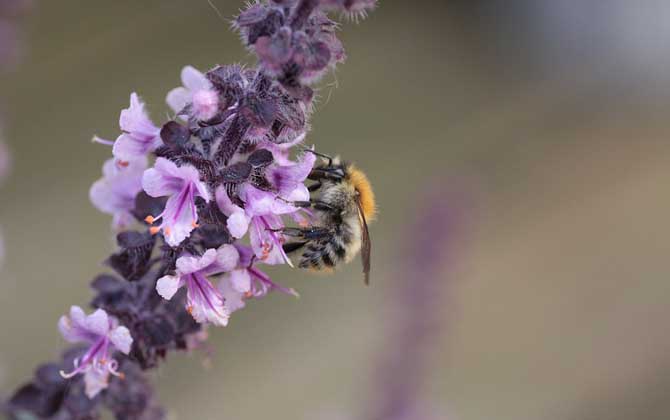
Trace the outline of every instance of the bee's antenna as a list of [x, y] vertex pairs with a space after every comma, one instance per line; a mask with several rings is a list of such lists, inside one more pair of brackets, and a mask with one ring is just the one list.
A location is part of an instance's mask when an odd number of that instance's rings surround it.
[[314, 155], [328, 160], [328, 166], [332, 166], [333, 159], [334, 158], [330, 156], [322, 153], [317, 152], [314, 150], [305, 146], [299, 145], [298, 147], [303, 151], [308, 152], [314, 154]]

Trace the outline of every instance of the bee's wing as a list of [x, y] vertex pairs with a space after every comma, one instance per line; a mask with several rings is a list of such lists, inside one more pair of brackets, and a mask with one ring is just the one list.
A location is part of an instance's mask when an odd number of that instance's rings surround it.
[[365, 217], [364, 213], [361, 206], [360, 200], [357, 200], [357, 204], [359, 216], [361, 227], [361, 234], [362, 246], [361, 251], [362, 261], [364, 276], [364, 281], [367, 286], [370, 282], [371, 258], [371, 244], [368, 227]]

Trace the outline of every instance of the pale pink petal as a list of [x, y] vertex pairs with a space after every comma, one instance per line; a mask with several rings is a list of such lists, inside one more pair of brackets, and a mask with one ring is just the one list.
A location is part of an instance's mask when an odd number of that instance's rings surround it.
[[126, 109], [122, 110], [120, 117], [119, 124], [123, 131], [130, 134], [134, 137], [138, 137], [144, 139], [153, 139], [159, 135], [160, 129], [151, 122], [144, 108], [144, 103], [141, 101], [136, 93], [132, 93], [130, 99], [130, 107]]
[[87, 316], [85, 321], [86, 329], [92, 332], [101, 336], [106, 336], [110, 329], [110, 324], [108, 315], [103, 309], [98, 309], [90, 315]]
[[85, 387], [85, 392], [88, 398], [92, 399], [108, 386], [109, 372], [107, 369], [92, 368], [87, 370], [84, 377]]
[[276, 197], [274, 193], [260, 190], [249, 184], [245, 184], [240, 192], [240, 198], [244, 201], [246, 213], [250, 216], [259, 216], [271, 213]]
[[175, 113], [181, 112], [191, 101], [191, 95], [189, 90], [183, 87], [177, 87], [169, 92], [166, 97], [166, 102]]
[[236, 248], [232, 245], [224, 244], [217, 251], [217, 266], [221, 271], [226, 272], [233, 270], [237, 265], [239, 261], [239, 254]]
[[279, 191], [280, 195], [288, 195], [298, 184], [302, 184], [310, 173], [316, 160], [316, 156], [312, 153], [306, 152], [300, 158], [298, 162], [280, 165], [275, 164], [269, 168], [267, 176], [268, 181]]
[[170, 300], [175, 294], [181, 285], [179, 278], [175, 276], [171, 276], [167, 275], [158, 279], [156, 286], [156, 290], [158, 294], [166, 300]]
[[208, 249], [201, 257], [189, 256], [184, 256], [177, 259], [176, 264], [177, 270], [180, 275], [184, 275], [193, 273], [202, 270], [211, 265], [217, 260], [217, 249]]
[[124, 211], [115, 212], [112, 219], [112, 228], [117, 231], [128, 229], [135, 221], [134, 216], [130, 212]]
[[200, 120], [205, 121], [209, 120], [217, 114], [219, 109], [219, 96], [216, 91], [207, 89], [208, 90], [198, 90], [193, 93], [192, 106], [192, 110], [195, 117]]
[[227, 227], [230, 234], [235, 238], [242, 238], [246, 233], [248, 229], [250, 219], [246, 215], [243, 211], [234, 213], [228, 217], [227, 222]]
[[222, 279], [219, 284], [219, 289], [221, 293], [225, 300], [224, 306], [229, 313], [232, 313], [236, 311], [245, 307], [244, 294], [236, 290], [232, 286], [230, 278], [231, 274], [226, 274]]
[[78, 306], [74, 305], [70, 307], [70, 312], [69, 316], [71, 321], [74, 326], [78, 328], [83, 328], [82, 329], [86, 327], [86, 315], [82, 308]]
[[158, 197], [170, 195], [178, 193], [181, 189], [182, 186], [178, 179], [171, 179], [167, 178], [156, 168], [149, 168], [144, 173], [142, 179], [142, 187], [147, 194], [153, 197]]
[[232, 287], [237, 291], [243, 293], [250, 291], [251, 287], [251, 278], [247, 268], [233, 270], [230, 275], [230, 279]]
[[114, 143], [112, 150], [114, 157], [122, 161], [127, 161], [140, 156], [146, 155], [154, 148], [154, 144], [153, 140], [145, 141], [138, 139], [128, 134], [121, 134]]
[[186, 88], [192, 92], [209, 89], [212, 85], [210, 83], [203, 73], [191, 66], [185, 66], [182, 70], [181, 75], [181, 79], [183, 84]]
[[92, 185], [89, 191], [89, 198], [92, 204], [103, 213], [112, 214], [117, 210], [118, 206], [108, 181], [104, 179], [100, 179]]
[[128, 329], [123, 326], [119, 326], [112, 330], [109, 336], [110, 340], [115, 347], [120, 351], [125, 354], [129, 354], [133, 341], [133, 340]]
[[216, 201], [219, 208], [224, 215], [229, 216], [237, 212], [244, 212], [244, 209], [233, 203], [227, 193], [224, 187], [222, 185], [216, 189], [215, 195]]

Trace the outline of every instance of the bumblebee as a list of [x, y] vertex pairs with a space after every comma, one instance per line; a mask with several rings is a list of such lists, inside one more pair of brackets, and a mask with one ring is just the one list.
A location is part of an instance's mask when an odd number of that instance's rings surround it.
[[312, 225], [296, 228], [284, 228], [281, 233], [295, 239], [284, 244], [284, 251], [290, 253], [302, 250], [299, 267], [318, 271], [334, 269], [340, 262], [348, 263], [361, 251], [365, 285], [369, 284], [371, 253], [371, 242], [367, 223], [375, 219], [376, 212], [375, 197], [369, 181], [365, 174], [350, 163], [341, 161], [339, 157], [334, 158], [309, 150], [305, 150], [322, 158], [324, 162], [314, 167], [307, 178], [316, 182], [308, 187], [312, 195], [309, 202], [293, 202], [294, 205], [313, 209], [315, 217]]

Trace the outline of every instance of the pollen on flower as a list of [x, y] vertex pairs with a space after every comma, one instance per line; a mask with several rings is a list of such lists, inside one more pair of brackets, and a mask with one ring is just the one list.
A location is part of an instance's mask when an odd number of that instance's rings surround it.
[[200, 225], [195, 221], [193, 221], [191, 225], [194, 228], [198, 228]]
[[144, 221], [149, 224], [153, 224], [155, 222], [156, 218], [154, 216], [150, 215], [149, 215], [145, 217]]
[[121, 160], [117, 160], [117, 165], [124, 168], [129, 166], [130, 163], [127, 161]]
[[156, 235], [160, 230], [160, 227], [154, 226], [155, 227], [151, 227], [149, 230], [152, 235]]

